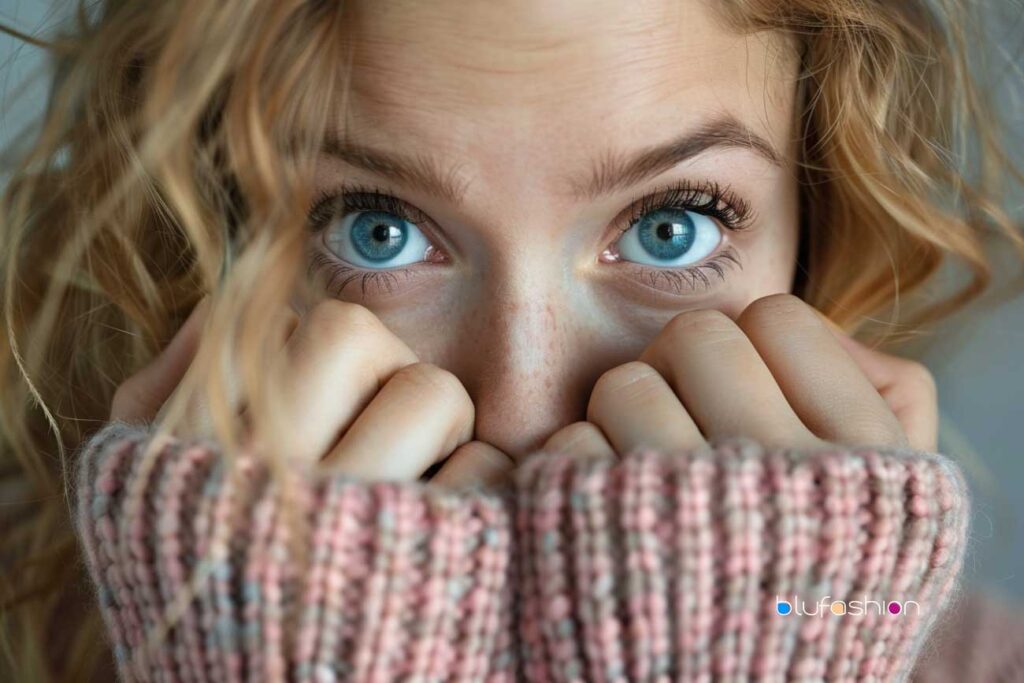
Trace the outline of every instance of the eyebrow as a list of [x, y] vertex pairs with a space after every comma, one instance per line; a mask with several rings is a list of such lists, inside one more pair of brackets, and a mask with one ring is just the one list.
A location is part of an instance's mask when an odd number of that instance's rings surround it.
[[426, 155], [404, 156], [376, 150], [370, 147], [343, 140], [329, 135], [320, 149], [323, 154], [337, 158], [353, 166], [394, 180], [409, 186], [419, 188], [427, 193], [444, 199], [453, 204], [460, 204], [465, 190], [465, 184], [458, 181], [458, 170], [455, 165], [445, 169], [439, 161]]
[[[577, 199], [589, 199], [631, 187], [715, 147], [743, 148], [753, 151], [775, 165], [781, 165], [781, 156], [769, 142], [730, 115], [708, 123], [694, 131], [685, 133], [666, 143], [649, 148], [627, 159], [614, 152], [608, 152], [594, 164], [589, 180], [582, 184], [570, 182], [569, 186]], [[350, 165], [424, 191], [456, 205], [461, 203], [466, 187], [459, 179], [457, 166], [446, 167], [437, 159], [424, 155], [406, 156], [385, 152], [329, 135], [321, 148], [323, 154], [340, 159]]]
[[594, 164], [589, 182], [574, 185], [574, 194], [579, 198], [593, 199], [599, 196], [631, 187], [650, 177], [656, 176], [685, 161], [716, 147], [727, 147], [748, 149], [763, 157], [775, 166], [781, 165], [782, 159], [771, 143], [731, 116], [726, 116], [708, 123], [694, 131], [685, 133], [666, 143], [649, 148], [630, 158], [626, 159], [614, 152], [608, 152]]

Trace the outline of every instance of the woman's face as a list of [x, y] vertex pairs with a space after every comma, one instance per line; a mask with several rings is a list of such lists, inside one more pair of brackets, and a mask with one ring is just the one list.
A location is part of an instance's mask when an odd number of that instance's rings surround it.
[[703, 3], [689, 0], [487, 2], [377, 0], [352, 3], [353, 63], [347, 112], [318, 164], [317, 188], [326, 198], [314, 212], [313, 257], [331, 296], [366, 305], [424, 360], [451, 370], [461, 379], [476, 404], [477, 437], [513, 455], [528, 452], [561, 426], [583, 418], [592, 385], [602, 371], [635, 358], [675, 314], [692, 308], [717, 308], [734, 317], [758, 297], [791, 290], [798, 241], [797, 194], [794, 167], [794, 108], [796, 64], [789, 46], [767, 35], [738, 36]]

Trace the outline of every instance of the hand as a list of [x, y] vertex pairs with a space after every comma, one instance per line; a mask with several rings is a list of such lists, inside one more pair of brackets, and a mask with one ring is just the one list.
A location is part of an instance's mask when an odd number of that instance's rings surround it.
[[[366, 308], [330, 299], [316, 306], [301, 319], [290, 309], [282, 313], [290, 318], [290, 330], [269, 369], [282, 396], [283, 424], [289, 425], [291, 439], [289, 457], [309, 461], [320, 461], [332, 470], [361, 478], [397, 480], [418, 478], [435, 463], [448, 458], [430, 481], [453, 488], [495, 483], [512, 470], [512, 461], [497, 449], [472, 439], [475, 412], [473, 402], [455, 375], [421, 361]], [[163, 352], [153, 362], [120, 384], [112, 401], [111, 420], [136, 421], [161, 420], [163, 407], [176, 390], [196, 354], [209, 304], [204, 298]], [[176, 433], [195, 434], [210, 433], [210, 418], [201, 399], [187, 406], [188, 421]]]
[[934, 451], [937, 437], [937, 405], [934, 381], [922, 365], [873, 351], [833, 329], [819, 313], [793, 295], [774, 295], [752, 302], [735, 321], [715, 309], [680, 313], [667, 325], [638, 360], [607, 371], [596, 383], [588, 405], [587, 420], [568, 426], [551, 437], [543, 449], [602, 457], [623, 454], [642, 446], [668, 451], [694, 448], [711, 438], [747, 436], [768, 447], [819, 448], [827, 444], [889, 446]]

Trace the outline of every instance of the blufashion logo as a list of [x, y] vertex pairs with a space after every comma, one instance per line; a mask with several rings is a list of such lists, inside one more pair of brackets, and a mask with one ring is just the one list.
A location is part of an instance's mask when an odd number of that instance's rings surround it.
[[866, 599], [845, 601], [839, 600], [832, 600], [830, 596], [825, 596], [819, 600], [810, 604], [810, 609], [805, 601], [794, 595], [791, 600], [785, 600], [776, 594], [776, 611], [778, 615], [817, 616], [824, 616], [828, 613], [838, 616], [860, 616], [874, 614], [880, 615], [885, 614], [893, 615], [920, 614], [920, 604], [915, 601], [881, 601]]

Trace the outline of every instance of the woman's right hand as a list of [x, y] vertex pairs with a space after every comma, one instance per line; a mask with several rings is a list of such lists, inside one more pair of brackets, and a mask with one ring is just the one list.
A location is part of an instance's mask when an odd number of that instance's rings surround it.
[[[472, 440], [475, 408], [463, 385], [452, 373], [421, 361], [364, 306], [326, 299], [300, 318], [290, 308], [291, 331], [269, 369], [283, 398], [279, 403], [292, 440], [288, 457], [321, 462], [330, 470], [369, 480], [417, 480], [435, 463], [448, 459], [430, 481], [455, 489], [497, 483], [508, 475], [514, 465], [508, 456], [486, 443]], [[163, 406], [169, 401], [195, 356], [209, 304], [206, 298], [198, 304], [170, 343], [153, 362], [124, 381], [115, 391], [110, 419], [133, 422], [158, 420]], [[189, 424], [199, 433], [210, 423], [201, 404], [188, 406]]]

